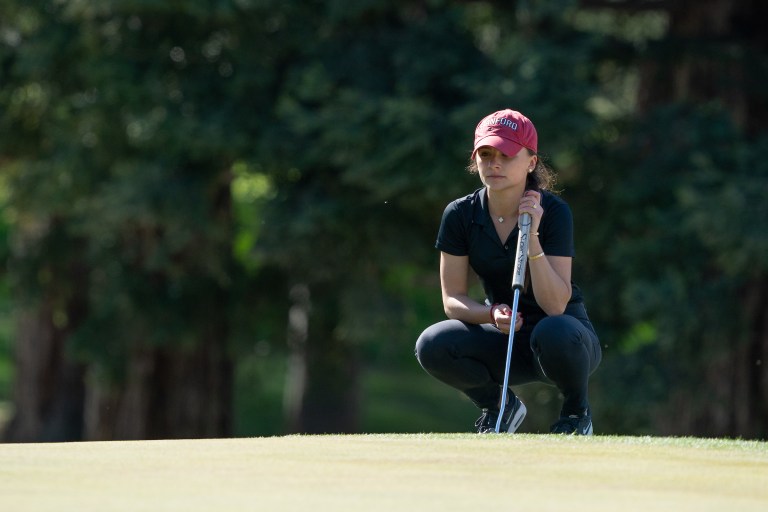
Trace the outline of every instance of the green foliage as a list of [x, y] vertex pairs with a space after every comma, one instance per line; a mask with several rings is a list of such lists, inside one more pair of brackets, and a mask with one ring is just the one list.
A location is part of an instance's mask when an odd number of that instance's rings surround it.
[[[623, 390], [620, 394], [606, 396], [626, 404], [628, 395], [637, 407], [628, 412], [618, 404], [606, 407], [617, 412], [615, 420], [637, 425], [650, 432], [647, 413], [664, 402], [671, 390], [694, 398], [701, 389], [701, 371], [745, 342], [751, 324], [742, 302], [734, 299], [757, 277], [764, 274], [765, 227], [768, 221], [764, 198], [766, 193], [766, 165], [758, 155], [763, 139], [751, 140], [732, 125], [721, 108], [680, 105], [654, 111], [643, 122], [624, 130], [625, 136], [593, 169], [610, 194], [601, 194], [598, 210], [613, 221], [607, 223], [611, 230], [593, 233], [590, 242], [604, 248], [592, 262], [602, 284], [596, 290], [596, 302], [612, 305], [594, 309], [599, 325], [622, 325], [618, 331], [609, 330], [603, 338], [609, 345], [607, 353], [623, 352], [611, 361], [622, 368], [622, 377], [609, 369], [601, 370], [599, 386], [609, 384]], [[707, 398], [690, 399], [691, 411], [706, 405]], [[611, 298], [619, 295], [619, 305]]]
[[260, 339], [255, 343], [251, 342], [247, 350], [241, 350], [236, 370], [234, 388], [235, 395], [234, 399], [235, 421], [233, 435], [237, 437], [280, 435], [286, 431], [284, 410], [284, 391], [286, 383], [286, 353], [267, 339]]
[[[630, 286], [624, 286], [623, 307], [629, 317], [638, 320], [652, 315], [667, 319], [659, 327], [660, 340], [694, 329], [699, 333], [702, 308], [715, 306], [710, 297], [727, 296], [754, 276], [764, 271], [759, 255], [766, 244], [764, 230], [758, 228], [768, 221], [766, 209], [759, 197], [767, 191], [765, 180], [766, 166], [756, 155], [762, 141], [749, 142], [731, 126], [722, 112], [681, 107], [657, 112], [637, 127], [615, 151], [635, 158], [631, 171], [622, 176], [623, 185], [602, 203], [610, 211], [622, 212], [606, 256], [614, 274]], [[736, 322], [706, 326], [705, 330], [711, 332], [713, 327], [738, 336], [738, 303], [717, 305], [720, 313]], [[748, 267], [741, 257], [751, 261]]]
[[[87, 2], [18, 9], [18, 22], [4, 29], [15, 34], [14, 44], [3, 46], [6, 78], [2, 93], [9, 101], [8, 115], [3, 117], [1, 153], [12, 161], [4, 167], [9, 195], [8, 212], [14, 220], [14, 232], [25, 250], [14, 255], [12, 279], [20, 300], [38, 301], [53, 293], [61, 319], [58, 326], [72, 329], [71, 351], [118, 374], [128, 353], [140, 346], [189, 345], [209, 326], [219, 324], [234, 297], [225, 295], [239, 277], [231, 254], [231, 221], [228, 171], [246, 143], [241, 132], [224, 129], [243, 120], [230, 90], [229, 54], [234, 44], [216, 25], [233, 19], [223, 14], [211, 17], [197, 2], [186, 2], [187, 9], [168, 10], [137, 2], [116, 2], [98, 7]], [[73, 318], [70, 311], [73, 301], [87, 304], [82, 317]]]
[[[693, 387], [697, 372], [745, 336], [746, 315], [734, 298], [750, 281], [765, 278], [768, 216], [764, 131], [748, 135], [727, 122], [729, 112], [711, 103], [669, 104], [638, 115], [639, 61], [650, 56], [672, 60], [687, 50], [665, 40], [671, 19], [663, 11], [634, 14], [579, 9], [577, 2], [337, 1], [260, 0], [204, 1], [23, 2], [0, 0], [0, 153], [2, 218], [0, 222], [1, 304], [52, 301], [56, 326], [69, 332], [71, 352], [119, 380], [126, 356], [143, 345], [182, 351], [215, 325], [237, 362], [237, 434], [279, 433], [289, 288], [299, 281], [334, 291], [339, 308], [317, 305], [312, 314], [337, 310], [338, 318], [313, 318], [313, 324], [330, 325], [334, 342], [360, 350], [371, 376], [363, 380], [371, 408], [364, 412], [366, 429], [433, 429], [429, 421], [412, 417], [430, 400], [453, 400], [421, 383], [412, 345], [423, 327], [442, 318], [434, 239], [444, 204], [480, 185], [465, 169], [476, 121], [489, 112], [510, 106], [524, 111], [537, 123], [543, 156], [560, 173], [559, 187], [575, 212], [577, 251], [574, 272], [605, 346], [606, 360], [593, 388], [605, 431], [653, 431], [647, 411], [663, 401], [670, 388]], [[751, 94], [764, 98], [765, 59], [746, 50], [717, 56], [726, 61], [742, 54], [756, 58]], [[554, 394], [532, 389], [531, 397], [546, 409], [554, 403]], [[392, 397], [425, 386], [401, 404]], [[12, 331], [7, 321], [0, 340]]]

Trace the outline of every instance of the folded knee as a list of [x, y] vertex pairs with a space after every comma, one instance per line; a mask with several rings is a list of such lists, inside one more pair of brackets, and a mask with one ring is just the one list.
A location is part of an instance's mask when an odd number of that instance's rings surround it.
[[429, 333], [429, 329], [427, 329], [418, 338], [415, 345], [415, 355], [420, 364], [425, 367], [431, 366], [430, 362], [435, 358], [436, 354], [435, 338]]
[[559, 315], [545, 318], [540, 321], [535, 328], [531, 337], [531, 343], [534, 351], [541, 354], [549, 352], [559, 354], [573, 350], [581, 350], [583, 343], [582, 334], [579, 322], [575, 319], [566, 315]]
[[425, 368], [432, 368], [438, 366], [450, 356], [451, 344], [447, 338], [437, 326], [431, 326], [424, 331], [419, 337], [416, 342], [415, 349], [415, 355], [420, 364]]

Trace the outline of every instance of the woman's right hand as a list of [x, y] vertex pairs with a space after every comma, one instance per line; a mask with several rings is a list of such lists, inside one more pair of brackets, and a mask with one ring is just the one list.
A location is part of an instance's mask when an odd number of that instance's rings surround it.
[[[510, 332], [511, 318], [512, 310], [507, 304], [497, 304], [493, 310], [493, 318], [496, 325], [499, 330], [507, 334]], [[519, 331], [523, 323], [522, 313], [517, 312], [514, 328], [515, 332]]]

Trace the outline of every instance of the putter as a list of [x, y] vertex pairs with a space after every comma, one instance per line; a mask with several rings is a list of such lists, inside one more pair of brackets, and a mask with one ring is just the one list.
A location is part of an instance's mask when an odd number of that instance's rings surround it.
[[514, 293], [511, 317], [512, 319], [509, 335], [504, 379], [498, 417], [495, 429], [495, 433], [500, 433], [502, 418], [506, 404], [507, 397], [510, 367], [513, 346], [515, 329], [514, 329], [517, 313], [520, 293], [524, 285], [527, 260], [528, 247], [531, 223], [532, 222], [530, 214], [524, 212], [518, 219], [519, 232], [512, 281], [512, 288]]

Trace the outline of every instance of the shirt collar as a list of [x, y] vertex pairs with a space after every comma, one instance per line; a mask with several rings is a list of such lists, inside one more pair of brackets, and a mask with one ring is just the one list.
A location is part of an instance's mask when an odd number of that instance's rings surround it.
[[473, 209], [473, 222], [477, 224], [487, 226], [492, 225], [490, 221], [490, 213], [488, 208], [487, 191], [485, 187], [483, 187], [475, 191], [473, 199], [474, 208]]

